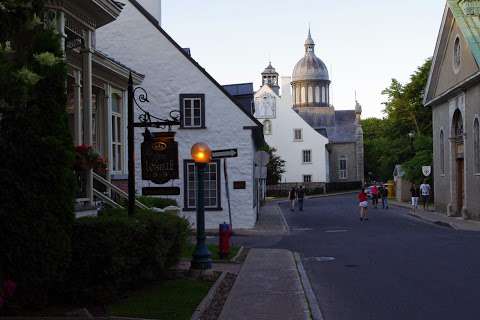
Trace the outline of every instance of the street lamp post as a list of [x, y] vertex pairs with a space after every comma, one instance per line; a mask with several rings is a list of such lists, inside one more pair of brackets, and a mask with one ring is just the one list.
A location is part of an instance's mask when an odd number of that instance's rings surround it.
[[191, 152], [192, 158], [195, 162], [196, 180], [197, 180], [196, 189], [196, 222], [197, 234], [196, 239], [197, 241], [191, 264], [191, 269], [202, 270], [206, 270], [211, 268], [211, 255], [205, 242], [206, 238], [205, 231], [205, 220], [204, 197], [204, 174], [206, 166], [211, 160], [211, 151], [207, 144], [201, 143], [197, 143], [192, 147]]
[[408, 133], [408, 137], [410, 138], [410, 145], [412, 153], [414, 153], [414, 147], [413, 143], [415, 135], [415, 133], [416, 132], [412, 131]]

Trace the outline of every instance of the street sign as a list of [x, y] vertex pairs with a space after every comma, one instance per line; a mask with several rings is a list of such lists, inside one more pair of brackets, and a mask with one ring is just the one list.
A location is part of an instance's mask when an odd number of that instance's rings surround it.
[[223, 150], [212, 150], [212, 159], [228, 158], [237, 157], [238, 155], [238, 150], [236, 149], [227, 149]]
[[430, 176], [431, 172], [431, 166], [423, 166], [422, 169], [422, 171], [425, 177], [426, 177]]
[[145, 136], [145, 140], [141, 145], [141, 156], [142, 178], [144, 180], [150, 180], [158, 184], [163, 184], [173, 179], [178, 179], [179, 175], [178, 158], [178, 143], [174, 140], [175, 132], [161, 132], [148, 135]]

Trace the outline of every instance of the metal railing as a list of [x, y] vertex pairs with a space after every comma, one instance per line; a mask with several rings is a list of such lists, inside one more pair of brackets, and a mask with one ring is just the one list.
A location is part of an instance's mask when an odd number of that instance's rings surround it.
[[[115, 208], [125, 208], [115, 200], [114, 201], [110, 195], [112, 191], [113, 192], [123, 199], [128, 201], [128, 194], [124, 191], [96, 173], [93, 173], [93, 180], [103, 185], [107, 190], [106, 194], [94, 189], [94, 195], [101, 199], [103, 201]], [[150, 209], [142, 203], [135, 199], [135, 206], [141, 209]]]

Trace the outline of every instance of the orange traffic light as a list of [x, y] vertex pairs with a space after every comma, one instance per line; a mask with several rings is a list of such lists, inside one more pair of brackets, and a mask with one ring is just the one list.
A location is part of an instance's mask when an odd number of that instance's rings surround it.
[[211, 150], [209, 146], [207, 144], [203, 143], [197, 143], [192, 146], [191, 151], [191, 155], [193, 160], [198, 163], [209, 163], [211, 160]]

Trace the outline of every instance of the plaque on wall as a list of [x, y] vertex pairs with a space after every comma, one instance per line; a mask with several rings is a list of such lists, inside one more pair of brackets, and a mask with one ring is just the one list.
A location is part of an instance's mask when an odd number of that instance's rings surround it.
[[146, 187], [142, 188], [142, 195], [148, 196], [163, 195], [180, 195], [180, 188], [178, 187]]
[[141, 145], [141, 154], [142, 176], [142, 180], [149, 180], [157, 184], [163, 184], [173, 179], [179, 179], [178, 152], [178, 143], [174, 141], [175, 133], [173, 132], [149, 133], [147, 130], [144, 136], [144, 141]]
[[234, 189], [246, 189], [246, 181], [234, 181], [233, 183]]

